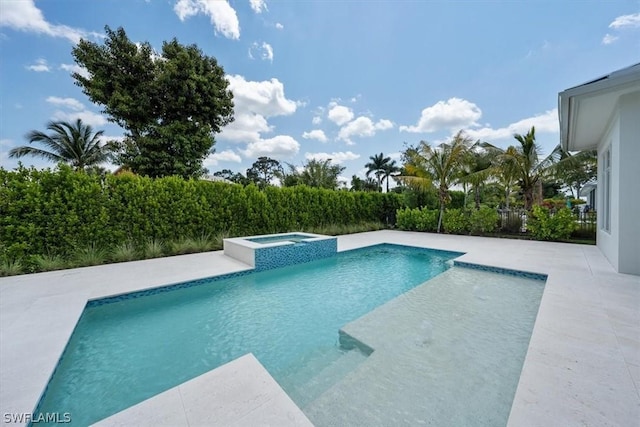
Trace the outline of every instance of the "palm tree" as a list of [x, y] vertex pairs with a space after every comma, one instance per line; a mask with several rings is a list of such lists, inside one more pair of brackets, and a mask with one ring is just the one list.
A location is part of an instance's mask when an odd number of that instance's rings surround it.
[[396, 173], [400, 171], [400, 169], [397, 165], [395, 160], [390, 160], [390, 162], [383, 168], [384, 172], [382, 178], [384, 180], [386, 180], [386, 191], [388, 194], [389, 190], [389, 181], [390, 177], [395, 176]]
[[453, 138], [450, 143], [444, 143], [434, 149], [427, 142], [421, 141], [417, 147], [410, 147], [405, 151], [404, 156], [407, 161], [405, 165], [405, 170], [413, 173], [413, 176], [403, 176], [398, 178], [405, 182], [422, 182], [424, 186], [429, 181], [437, 185], [440, 208], [437, 231], [440, 233], [445, 206], [450, 202], [449, 187], [457, 183], [459, 179], [459, 169], [470, 148], [470, 139], [464, 135], [460, 130]]
[[28, 146], [17, 147], [9, 151], [9, 157], [19, 158], [28, 155], [40, 157], [53, 162], [62, 162], [70, 164], [77, 170], [82, 170], [86, 167], [96, 165], [109, 160], [111, 153], [114, 149], [113, 143], [100, 144], [104, 131], [93, 132], [93, 128], [89, 125], [84, 125], [80, 118], [74, 124], [64, 121], [50, 121], [47, 125], [47, 129], [52, 132], [48, 134], [38, 131], [31, 131], [26, 136], [30, 143], [39, 142], [46, 146], [49, 150]]
[[377, 154], [368, 158], [372, 160], [364, 165], [368, 169], [366, 173], [367, 178], [372, 172], [376, 176], [378, 184], [379, 191], [383, 190], [382, 189], [382, 178], [385, 174], [385, 169], [391, 161], [391, 157], [385, 157], [382, 152], [379, 155]]
[[597, 150], [587, 150], [572, 154], [563, 150], [559, 144], [544, 161], [548, 165], [547, 170], [559, 181], [568, 187], [574, 197], [579, 197], [582, 186], [596, 178], [597, 172]]
[[462, 162], [460, 172], [459, 180], [463, 185], [465, 193], [465, 202], [464, 206], [466, 207], [466, 184], [471, 184], [473, 189], [474, 194], [475, 208], [479, 211], [480, 205], [481, 191], [489, 177], [496, 172], [494, 167], [492, 167], [491, 154], [488, 150], [482, 149], [481, 145], [478, 141], [468, 151]]
[[539, 159], [540, 148], [535, 141], [535, 127], [533, 127], [525, 135], [515, 134], [514, 138], [519, 142], [519, 146], [512, 146], [504, 150], [487, 143], [483, 143], [482, 146], [491, 150], [495, 150], [498, 154], [497, 161], [505, 167], [512, 168], [518, 180], [524, 195], [525, 209], [529, 210], [533, 207], [534, 193], [534, 189], [542, 183], [541, 178], [547, 173], [546, 168], [549, 164], [549, 160], [541, 161]]

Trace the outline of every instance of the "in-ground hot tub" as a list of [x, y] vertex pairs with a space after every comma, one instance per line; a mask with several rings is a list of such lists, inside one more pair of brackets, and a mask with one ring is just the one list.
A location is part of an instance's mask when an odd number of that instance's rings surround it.
[[337, 253], [337, 237], [301, 232], [297, 232], [223, 239], [224, 254], [249, 265], [260, 271], [330, 257]]

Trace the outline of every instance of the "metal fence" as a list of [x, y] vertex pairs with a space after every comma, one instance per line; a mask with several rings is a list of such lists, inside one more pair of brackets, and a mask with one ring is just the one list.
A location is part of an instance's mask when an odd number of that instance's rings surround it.
[[[522, 209], [508, 210], [500, 210], [499, 208], [498, 212], [500, 216], [499, 225], [501, 233], [516, 234], [526, 234], [527, 230], [527, 218], [528, 212]], [[595, 239], [596, 235], [597, 215], [596, 211], [591, 211], [585, 212], [575, 208], [573, 211], [577, 228], [572, 232], [572, 237], [588, 239]]]

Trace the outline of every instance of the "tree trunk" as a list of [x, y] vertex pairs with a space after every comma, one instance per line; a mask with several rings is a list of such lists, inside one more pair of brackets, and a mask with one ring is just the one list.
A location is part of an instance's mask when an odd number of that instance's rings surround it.
[[525, 208], [528, 211], [532, 210], [533, 203], [533, 187], [531, 187], [524, 190], [524, 194]]
[[463, 184], [463, 189], [464, 195], [463, 206], [466, 210], [467, 200], [467, 186], [466, 182], [464, 183]]
[[509, 210], [510, 204], [510, 188], [507, 186], [505, 190], [505, 197], [506, 201], [505, 206], [506, 206], [506, 210]]
[[474, 186], [474, 190], [475, 206], [476, 210], [479, 210], [480, 208], [480, 190], [479, 186]]
[[444, 204], [441, 200], [440, 206], [440, 210], [438, 222], [437, 231], [439, 234], [441, 231], [441, 227], [444, 209]]

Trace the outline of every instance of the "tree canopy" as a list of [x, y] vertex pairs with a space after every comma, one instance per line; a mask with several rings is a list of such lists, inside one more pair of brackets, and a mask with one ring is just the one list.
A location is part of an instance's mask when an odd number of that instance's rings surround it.
[[153, 177], [176, 175], [186, 177], [199, 176], [203, 172], [202, 161], [210, 153], [215, 142], [214, 135], [233, 120], [233, 95], [228, 88], [229, 83], [225, 77], [224, 71], [215, 58], [205, 55], [196, 45], [184, 46], [175, 39], [164, 43], [159, 54], [153, 51], [149, 43], [136, 44], [128, 38], [123, 28], [113, 30], [107, 26], [105, 44], [99, 44], [82, 39], [72, 50], [72, 54], [78, 64], [87, 69], [89, 76], [73, 73], [76, 83], [93, 102], [103, 107], [103, 113], [126, 130], [126, 140], [120, 145], [116, 163], [126, 166], [136, 173]]
[[246, 172], [246, 177], [250, 182], [254, 182], [257, 186], [263, 189], [271, 183], [272, 179], [282, 173], [282, 167], [279, 161], [264, 156], [258, 158]]

